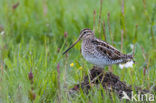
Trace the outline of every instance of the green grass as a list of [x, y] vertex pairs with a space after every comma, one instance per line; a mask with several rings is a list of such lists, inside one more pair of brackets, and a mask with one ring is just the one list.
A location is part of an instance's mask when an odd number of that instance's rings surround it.
[[[0, 25], [4, 30], [0, 30], [0, 32], [5, 31], [4, 35], [0, 35], [0, 102], [5, 103], [28, 103], [32, 101], [36, 103], [43, 102], [60, 102], [64, 103], [75, 102], [90, 102], [94, 103], [111, 102], [111, 100], [102, 88], [98, 88], [94, 87], [87, 95], [81, 91], [79, 92], [73, 97], [68, 94], [68, 91], [74, 84], [79, 83], [88, 72], [92, 65], [84, 60], [80, 53], [80, 43], [78, 44], [69, 52], [67, 57], [62, 55], [63, 51], [73, 42], [78, 38], [81, 29], [85, 28], [89, 28], [93, 29], [93, 11], [96, 10], [96, 25], [95, 29], [96, 37], [101, 37], [102, 33], [102, 24], [98, 25], [100, 4], [99, 0], [33, 0], [0, 0]], [[124, 15], [122, 15], [122, 0], [103, 0], [101, 21], [105, 21], [106, 38], [108, 43], [112, 44], [113, 39], [113, 45], [120, 50], [121, 42], [121, 30], [124, 29], [123, 50], [124, 53], [131, 53], [130, 43], [135, 45], [135, 57], [136, 63], [134, 68], [122, 69], [115, 65], [113, 65], [113, 73], [119, 76], [121, 80], [125, 81], [128, 84], [145, 88], [150, 88], [150, 86], [156, 83], [155, 74], [156, 76], [156, 47], [155, 43], [156, 35], [156, 0], [129, 0], [124, 2]], [[28, 74], [31, 69], [34, 77], [32, 85], [28, 77]], [[114, 93], [113, 95], [113, 101], [116, 102], [121, 102]], [[110, 28], [108, 26], [108, 13], [110, 13]], [[12, 6], [17, 3], [19, 1], [19, 5], [14, 10]], [[36, 95], [35, 99], [31, 101], [31, 93]], [[147, 71], [145, 76], [144, 74], [144, 68], [147, 63]], [[59, 64], [60, 73], [56, 72]], [[64, 32], [69, 33], [65, 39]], [[75, 63], [73, 67], [69, 67], [71, 63]], [[101, 89], [104, 95], [104, 99], [101, 95]], [[77, 69], [82, 66], [82, 70]], [[136, 29], [136, 24], [139, 27]], [[142, 48], [144, 49], [144, 54], [142, 49]], [[145, 54], [145, 60], [143, 57]], [[109, 32], [109, 28], [111, 32]]]

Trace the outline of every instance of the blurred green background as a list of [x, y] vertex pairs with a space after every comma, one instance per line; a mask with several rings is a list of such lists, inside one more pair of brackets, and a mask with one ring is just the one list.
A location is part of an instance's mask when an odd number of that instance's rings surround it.
[[[101, 88], [93, 88], [88, 95], [87, 95], [81, 91], [76, 93], [76, 96], [72, 97], [67, 93], [73, 85], [80, 82], [83, 78], [83, 76], [87, 74], [92, 65], [86, 62], [80, 54], [80, 43], [75, 46], [65, 57], [61, 53], [72, 43], [78, 38], [80, 31], [84, 28], [90, 28], [95, 30], [96, 37], [106, 41], [120, 50], [122, 44], [122, 51], [125, 53], [132, 53], [131, 45], [135, 45], [135, 57], [136, 63], [133, 68], [121, 69], [117, 66], [113, 64], [113, 73], [119, 75], [120, 79], [131, 85], [138, 86], [147, 89], [156, 84], [155, 74], [156, 76], [156, 46], [155, 42], [156, 36], [156, 0], [106, 0], [42, 0], [0, 0], [0, 102], [5, 103], [28, 103], [32, 101], [36, 103], [41, 102], [61, 102], [65, 103], [74, 102], [89, 102], [94, 103], [111, 102], [109, 97], [104, 91], [104, 99], [101, 94]], [[113, 101], [116, 102], [121, 102], [114, 93], [113, 95]], [[121, 33], [123, 30], [123, 38], [122, 38]], [[69, 65], [73, 63], [73, 67]], [[123, 39], [123, 44], [120, 39]], [[105, 69], [108, 70], [107, 66]]]

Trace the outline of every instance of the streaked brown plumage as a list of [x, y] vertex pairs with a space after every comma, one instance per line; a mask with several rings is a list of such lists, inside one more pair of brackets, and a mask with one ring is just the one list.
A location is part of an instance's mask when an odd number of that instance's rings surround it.
[[94, 36], [94, 32], [92, 30], [88, 29], [83, 29], [80, 33], [80, 35], [77, 41], [69, 48], [62, 54], [64, 54], [74, 46], [78, 41], [82, 40], [81, 51], [82, 54], [85, 59], [89, 62], [97, 66], [102, 67], [109, 65], [123, 63], [125, 63], [131, 60], [133, 60], [133, 56], [131, 55], [121, 53], [121, 52], [112, 46], [105, 42], [99, 39], [98, 39]]

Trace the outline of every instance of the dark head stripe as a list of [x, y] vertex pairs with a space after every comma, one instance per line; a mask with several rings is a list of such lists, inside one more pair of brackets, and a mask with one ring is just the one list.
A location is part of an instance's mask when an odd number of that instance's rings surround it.
[[91, 31], [91, 29], [86, 28], [82, 30], [81, 30], [80, 34], [81, 33], [85, 31]]
[[92, 32], [91, 29], [86, 28], [82, 30], [81, 30], [80, 34], [84, 32], [88, 32], [88, 31]]

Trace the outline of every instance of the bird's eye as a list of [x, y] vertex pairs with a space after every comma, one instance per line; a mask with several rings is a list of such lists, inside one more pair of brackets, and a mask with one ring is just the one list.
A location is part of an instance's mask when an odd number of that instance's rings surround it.
[[83, 33], [86, 34], [86, 32]]

